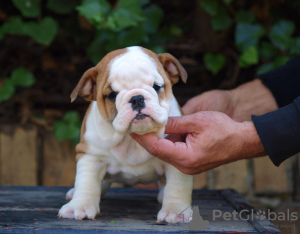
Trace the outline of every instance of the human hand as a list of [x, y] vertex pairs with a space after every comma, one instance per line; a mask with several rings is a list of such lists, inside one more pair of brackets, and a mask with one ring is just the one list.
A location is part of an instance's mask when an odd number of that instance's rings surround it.
[[262, 84], [261, 80], [257, 79], [244, 84], [232, 90], [214, 90], [206, 92], [195, 97], [191, 99], [184, 105], [182, 109], [184, 114], [187, 115], [201, 111], [217, 111], [222, 112], [226, 114], [234, 120], [241, 122], [250, 120], [252, 115], [260, 115], [278, 109], [275, 99], [269, 89]]
[[220, 112], [204, 111], [190, 115], [179, 117], [170, 117], [166, 126], [165, 133], [170, 134], [178, 134], [176, 135], [170, 135], [165, 139], [160, 139], [153, 133], [142, 135], [131, 134], [131, 136], [151, 154], [171, 164], [186, 174], [196, 174], [219, 166], [228, 163], [242, 159], [265, 155], [265, 151], [254, 126], [252, 122], [246, 122], [240, 123], [233, 120], [225, 114]]

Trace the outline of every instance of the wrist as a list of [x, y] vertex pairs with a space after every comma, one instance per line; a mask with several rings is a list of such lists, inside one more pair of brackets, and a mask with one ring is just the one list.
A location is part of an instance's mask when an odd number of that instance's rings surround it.
[[252, 121], [246, 121], [242, 123], [241, 124], [241, 130], [239, 135], [239, 139], [241, 139], [241, 150], [240, 154], [243, 159], [248, 159], [267, 155], [263, 145], [257, 132], [255, 126]]

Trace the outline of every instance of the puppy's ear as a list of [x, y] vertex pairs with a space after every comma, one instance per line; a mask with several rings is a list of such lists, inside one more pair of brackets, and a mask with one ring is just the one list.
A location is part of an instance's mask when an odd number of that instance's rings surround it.
[[158, 57], [165, 70], [167, 73], [172, 84], [172, 85], [176, 84], [179, 80], [179, 75], [184, 83], [186, 83], [187, 79], [187, 73], [183, 67], [175, 57], [168, 53], [161, 53], [163, 54], [158, 54]]
[[96, 100], [96, 78], [98, 73], [96, 67], [94, 67], [89, 69], [84, 73], [79, 82], [71, 94], [71, 102], [72, 102], [77, 98], [77, 94], [78, 95], [85, 98], [85, 100], [89, 101]]

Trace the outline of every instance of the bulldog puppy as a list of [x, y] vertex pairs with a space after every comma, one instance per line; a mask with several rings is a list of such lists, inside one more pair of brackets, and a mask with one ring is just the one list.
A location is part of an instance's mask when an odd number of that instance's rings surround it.
[[142, 47], [131, 47], [114, 51], [108, 54], [94, 67], [85, 72], [71, 95], [71, 102], [75, 100], [78, 94], [91, 102], [84, 118], [81, 130], [81, 142], [76, 146], [77, 156], [77, 169], [74, 188], [67, 193], [67, 198], [71, 200], [59, 210], [59, 217], [81, 220], [86, 218], [93, 219], [101, 212], [99, 206], [101, 194], [105, 193], [113, 182], [124, 183], [131, 185], [139, 183], [150, 183], [166, 177], [166, 184], [159, 192], [158, 200], [162, 202], [162, 207], [157, 216], [157, 222], [164, 221], [170, 223], [183, 222], [189, 222], [192, 216], [191, 203], [191, 197], [193, 185], [192, 176], [184, 174], [171, 165], [151, 155], [134, 140], [130, 137], [129, 133], [144, 134], [154, 131], [160, 138], [164, 137], [164, 129], [169, 116], [180, 116], [181, 112], [177, 102], [172, 93], [172, 85], [179, 81], [179, 76], [185, 83], [187, 79], [187, 73], [178, 61], [171, 55], [166, 53], [156, 54]]

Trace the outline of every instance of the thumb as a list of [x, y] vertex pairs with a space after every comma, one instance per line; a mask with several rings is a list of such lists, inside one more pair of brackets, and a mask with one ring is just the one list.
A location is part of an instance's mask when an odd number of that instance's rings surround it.
[[193, 117], [196, 115], [186, 115], [188, 116], [173, 117], [169, 117], [168, 121], [165, 127], [165, 133], [168, 134], [184, 134], [192, 132], [196, 131], [195, 130], [195, 125], [196, 119]]
[[165, 139], [159, 139], [155, 134], [151, 133], [150, 133], [143, 135], [139, 135], [132, 133], [129, 135], [135, 140], [142, 146], [152, 155], [157, 157], [167, 162], [171, 163], [174, 158], [178, 158], [182, 160], [185, 156], [188, 151], [186, 143], [181, 142], [177, 142], [173, 143], [172, 141]]

